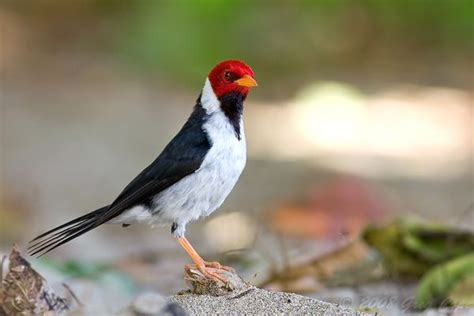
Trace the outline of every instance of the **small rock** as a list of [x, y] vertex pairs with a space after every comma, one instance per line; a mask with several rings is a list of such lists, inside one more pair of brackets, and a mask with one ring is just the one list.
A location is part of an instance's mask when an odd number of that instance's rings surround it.
[[178, 304], [173, 302], [168, 302], [159, 313], [160, 316], [186, 316], [187, 314], [185, 310]]
[[233, 291], [240, 292], [249, 288], [251, 285], [243, 280], [235, 271], [220, 270], [209, 268], [209, 272], [217, 272], [229, 282], [226, 284], [206, 278], [199, 270], [195, 269], [190, 269], [187, 273], [185, 278], [193, 294], [201, 295], [205, 294], [213, 296], [220, 296], [228, 294]]
[[162, 316], [185, 316], [187, 315], [184, 309], [178, 304], [174, 302], [169, 302], [166, 298], [159, 294], [155, 293], [144, 293], [139, 296], [135, 299], [131, 305], [131, 309], [134, 315], [141, 316], [159, 315]]
[[138, 315], [156, 315], [166, 304], [166, 299], [162, 296], [156, 293], [143, 293], [134, 300], [132, 304], [132, 310]]

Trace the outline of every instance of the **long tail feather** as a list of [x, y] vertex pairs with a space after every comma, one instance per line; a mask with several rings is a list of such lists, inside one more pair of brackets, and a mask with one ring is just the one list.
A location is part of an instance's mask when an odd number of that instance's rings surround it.
[[78, 237], [103, 223], [102, 216], [109, 208], [109, 205], [101, 208], [77, 218], [41, 234], [29, 242], [28, 253], [31, 255], [36, 255], [41, 256], [50, 251], [73, 239]]

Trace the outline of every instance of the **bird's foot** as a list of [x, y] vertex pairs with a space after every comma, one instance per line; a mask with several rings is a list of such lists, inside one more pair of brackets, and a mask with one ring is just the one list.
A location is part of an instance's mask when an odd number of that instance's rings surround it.
[[234, 271], [233, 268], [226, 266], [222, 265], [218, 262], [215, 261], [211, 262], [204, 261], [203, 264], [204, 262], [205, 267], [209, 267], [218, 270], [222, 270], [230, 272]]
[[198, 264], [191, 264], [185, 265], [185, 271], [188, 276], [192, 275], [192, 270], [197, 270], [206, 278], [213, 281], [218, 283], [220, 282], [227, 286], [228, 280], [217, 272], [220, 270], [223, 271], [231, 271], [230, 267], [223, 266], [217, 262], [209, 262], [203, 261]]

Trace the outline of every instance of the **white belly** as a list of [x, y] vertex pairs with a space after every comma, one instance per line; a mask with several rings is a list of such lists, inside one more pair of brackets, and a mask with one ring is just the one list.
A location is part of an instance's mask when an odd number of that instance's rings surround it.
[[154, 201], [153, 217], [149, 219], [150, 224], [170, 224], [174, 222], [183, 225], [189, 222], [208, 215], [220, 207], [235, 185], [245, 166], [246, 160], [246, 149], [245, 136], [241, 124], [241, 140], [237, 139], [235, 132], [225, 116], [220, 112], [213, 114], [204, 125], [213, 145], [205, 157], [201, 166], [196, 172], [184, 178], [174, 185], [157, 195]]

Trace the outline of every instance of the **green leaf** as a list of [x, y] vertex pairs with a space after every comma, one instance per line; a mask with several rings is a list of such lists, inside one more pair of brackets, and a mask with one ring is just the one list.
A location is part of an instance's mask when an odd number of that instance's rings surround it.
[[440, 306], [443, 302], [450, 302], [448, 299], [453, 290], [462, 282], [467, 279], [471, 279], [474, 275], [474, 253], [469, 254], [449, 261], [433, 268], [426, 273], [422, 278], [416, 292], [415, 301], [415, 306], [420, 309], [424, 309], [430, 307]]
[[470, 232], [457, 230], [449, 227], [430, 223], [426, 224], [415, 220], [399, 219], [382, 226], [370, 226], [366, 228], [362, 235], [362, 237], [367, 243], [378, 251], [383, 257], [385, 266], [392, 275], [402, 277], [420, 277], [433, 266], [470, 253], [474, 247], [474, 234]]

